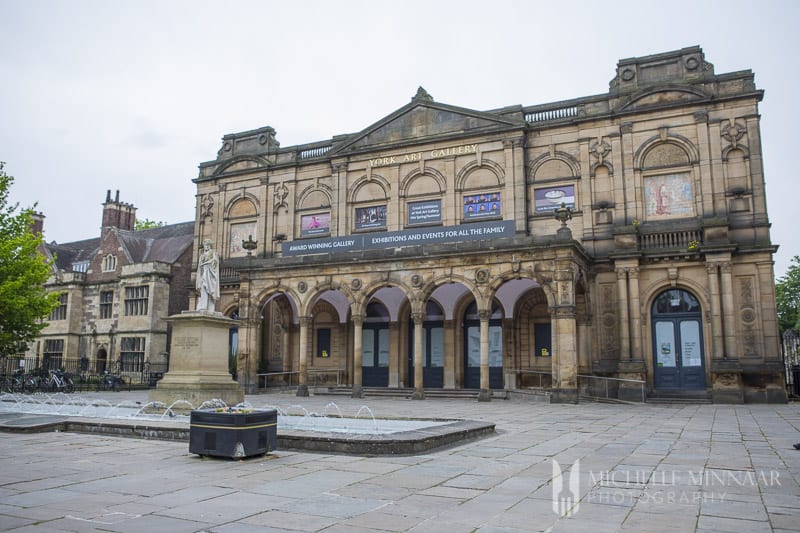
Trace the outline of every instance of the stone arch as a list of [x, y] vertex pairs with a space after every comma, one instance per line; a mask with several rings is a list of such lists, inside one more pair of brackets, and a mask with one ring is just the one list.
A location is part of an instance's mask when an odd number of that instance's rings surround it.
[[641, 144], [634, 155], [634, 170], [661, 168], [675, 166], [689, 166], [699, 163], [699, 151], [690, 140], [682, 136], [674, 134], [655, 135]]
[[354, 304], [357, 300], [356, 295], [346, 286], [337, 282], [329, 281], [309, 288], [308, 293], [302, 302], [300, 310], [301, 316], [310, 316], [311, 311], [316, 303], [325, 292], [330, 291], [337, 291], [342, 293], [345, 297], [348, 303], [348, 307], [352, 309]]
[[457, 283], [463, 285], [467, 290], [474, 297], [476, 301], [480, 301], [483, 296], [474, 281], [470, 281], [465, 276], [458, 274], [448, 274], [434, 277], [423, 285], [418, 292], [421, 301], [427, 301], [435, 290], [441, 285], [452, 283]]
[[332, 190], [326, 185], [320, 184], [310, 186], [306, 188], [297, 195], [295, 206], [295, 210], [301, 210], [325, 208], [331, 207], [332, 199]]
[[244, 170], [250, 170], [265, 167], [270, 163], [265, 159], [257, 156], [247, 155], [249, 156], [242, 156], [234, 157], [216, 170], [213, 174], [213, 176], [218, 176], [230, 172], [234, 172]]
[[541, 181], [559, 179], [568, 179], [575, 178], [580, 176], [580, 164], [578, 160], [568, 153], [560, 151], [555, 151], [552, 155], [548, 152], [537, 157], [531, 162], [529, 174], [529, 183], [536, 181]]
[[[348, 199], [348, 203], [362, 203], [372, 201], [386, 200], [389, 196], [389, 192], [391, 191], [391, 186], [388, 180], [377, 174], [373, 174], [370, 176], [363, 176], [354, 182], [349, 192]], [[377, 186], [382, 192], [382, 196], [378, 197], [361, 198], [359, 197], [362, 190], [371, 185]]]
[[746, 161], [749, 159], [750, 155], [749, 151], [746, 146], [739, 144], [734, 145], [732, 144], [722, 149], [722, 160], [727, 162], [729, 158], [734, 156], [737, 151], [742, 152], [742, 159]]
[[390, 280], [377, 279], [371, 281], [361, 289], [362, 296], [352, 306], [353, 312], [363, 316], [366, 311], [366, 307], [379, 290], [385, 288], [397, 288], [402, 292], [408, 302], [414, 307], [417, 301], [417, 291], [401, 280], [391, 278]]
[[598, 161], [591, 164], [590, 169], [590, 176], [595, 177], [598, 170], [604, 168], [608, 175], [613, 175], [613, 171], [614, 172], [612, 163], [606, 160], [601, 161], [603, 162]]
[[259, 212], [260, 203], [254, 195], [248, 192], [243, 192], [231, 199], [227, 204], [225, 216], [228, 218], [241, 218], [254, 217], [258, 216]]
[[440, 194], [447, 190], [447, 182], [445, 176], [437, 170], [432, 168], [426, 168], [423, 170], [416, 168], [404, 176], [401, 181], [399, 188], [399, 193], [401, 197], [407, 196], [412, 185], [415, 181], [424, 177], [428, 177], [438, 185], [438, 191], [431, 192], [428, 194]]
[[502, 166], [495, 162], [489, 159], [482, 159], [480, 164], [475, 160], [470, 161], [463, 166], [458, 172], [456, 176], [456, 190], [462, 190], [469, 188], [467, 183], [471, 175], [481, 170], [487, 170], [495, 176], [496, 184], [476, 185], [475, 187], [481, 186], [492, 187], [502, 187], [504, 184], [505, 173]]
[[221, 310], [221, 312], [224, 316], [234, 318], [234, 313], [238, 318], [239, 312], [239, 304], [234, 302], [230, 304]]
[[706, 93], [698, 89], [691, 87], [675, 85], [667, 85], [654, 89], [650, 88], [639, 91], [630, 96], [618, 109], [623, 110], [635, 107], [642, 107], [651, 105], [662, 104], [666, 101], [671, 103], [678, 102], [686, 103], [690, 101], [701, 99], [705, 99], [709, 97]]
[[706, 313], [711, 309], [710, 302], [707, 297], [706, 290], [704, 286], [688, 277], [682, 276], [674, 284], [664, 283], [663, 279], [660, 279], [643, 288], [641, 292], [640, 305], [641, 316], [649, 322], [649, 311], [656, 297], [663, 292], [670, 289], [681, 289], [690, 293], [700, 302], [704, 317], [704, 326], [707, 327], [710, 322], [705, 320]]
[[260, 309], [271, 299], [277, 295], [282, 295], [286, 297], [289, 302], [293, 312], [296, 316], [300, 316], [300, 305], [301, 299], [299, 294], [290, 287], [282, 284], [280, 284], [267, 288], [260, 291], [254, 296], [254, 300], [256, 309]]

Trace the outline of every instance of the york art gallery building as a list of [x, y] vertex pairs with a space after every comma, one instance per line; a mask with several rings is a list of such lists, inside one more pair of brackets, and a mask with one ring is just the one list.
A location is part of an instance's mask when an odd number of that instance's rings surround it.
[[359, 396], [365, 387], [411, 388], [418, 399], [432, 389], [474, 389], [480, 399], [490, 399], [493, 390], [541, 387], [552, 392], [551, 401], [570, 402], [608, 385], [616, 397], [641, 400], [641, 380], [649, 395], [707, 396], [718, 402], [786, 402], [775, 304], [772, 242], [766, 204], [758, 105], [763, 96], [750, 70], [717, 75], [699, 47], [619, 61], [607, 93], [548, 104], [480, 111], [438, 102], [421, 87], [410, 102], [358, 132], [282, 149], [271, 126], [225, 136], [216, 159], [199, 165], [194, 264], [204, 239], [211, 239], [221, 258], [221, 296], [216, 309], [239, 320], [238, 332], [232, 333], [239, 384], [251, 391], [276, 377], [300, 384], [298, 395], [315, 383], [340, 381]]

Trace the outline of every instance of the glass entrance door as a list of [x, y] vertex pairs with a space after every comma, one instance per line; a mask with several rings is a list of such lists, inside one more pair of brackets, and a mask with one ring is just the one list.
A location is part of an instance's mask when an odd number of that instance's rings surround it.
[[661, 389], [696, 390], [706, 387], [702, 335], [702, 318], [699, 302], [689, 292], [673, 289], [661, 294], [654, 303], [652, 312], [654, 363], [654, 388]]
[[389, 312], [381, 302], [370, 302], [367, 307], [365, 320], [362, 329], [362, 385], [366, 387], [388, 387], [390, 342], [389, 337]]
[[366, 387], [384, 387], [388, 386], [389, 347], [389, 328], [376, 325], [364, 325], [362, 332], [362, 385]]

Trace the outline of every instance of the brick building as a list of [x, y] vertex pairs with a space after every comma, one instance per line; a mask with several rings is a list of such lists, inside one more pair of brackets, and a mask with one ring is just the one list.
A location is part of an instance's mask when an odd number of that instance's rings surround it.
[[[194, 222], [186, 222], [135, 232], [136, 208], [120, 201], [118, 191], [113, 199], [109, 190], [103, 207], [100, 237], [68, 243], [46, 243], [42, 250], [48, 258], [55, 258], [53, 273], [46, 284], [47, 290], [60, 292], [61, 304], [48, 318], [48, 324], [24, 355], [27, 367], [57, 368], [62, 367], [96, 373], [108, 370], [125, 372], [132, 377], [143, 372], [148, 363], [166, 364], [168, 347], [168, 327], [163, 318], [188, 308]], [[43, 232], [44, 216], [37, 215], [35, 231]], [[18, 366], [18, 362], [8, 361], [11, 367]]]

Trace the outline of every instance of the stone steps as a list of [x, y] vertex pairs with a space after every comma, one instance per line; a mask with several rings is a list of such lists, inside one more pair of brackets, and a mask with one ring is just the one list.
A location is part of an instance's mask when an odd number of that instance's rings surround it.
[[669, 404], [678, 405], [701, 404], [713, 404], [710, 393], [703, 391], [692, 392], [682, 391], [655, 391], [647, 395], [647, 403], [656, 404]]
[[[474, 389], [424, 389], [426, 398], [432, 398], [477, 399], [479, 391]], [[363, 387], [364, 397], [411, 398], [414, 388]], [[315, 389], [315, 395], [328, 395], [349, 396], [353, 393], [351, 387], [339, 386], [334, 387], [320, 388]], [[492, 390], [492, 399], [506, 399], [507, 395], [506, 390]]]

